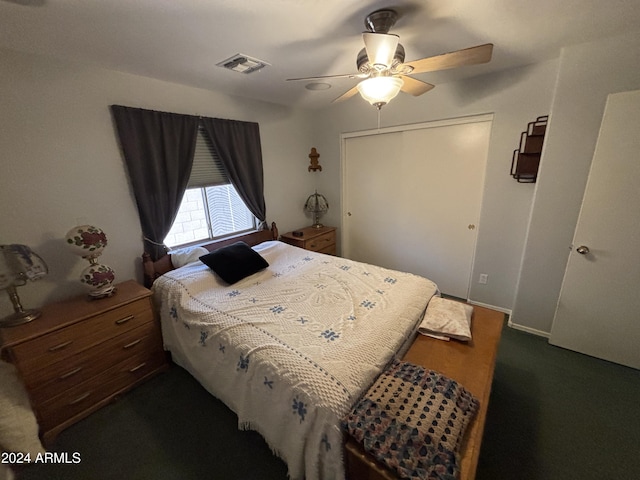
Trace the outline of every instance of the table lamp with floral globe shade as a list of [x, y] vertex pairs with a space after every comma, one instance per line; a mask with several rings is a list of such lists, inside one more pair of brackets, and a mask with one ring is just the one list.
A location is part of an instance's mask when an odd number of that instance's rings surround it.
[[100, 228], [90, 225], [83, 225], [72, 228], [66, 235], [66, 243], [74, 253], [89, 261], [90, 265], [82, 271], [80, 281], [89, 288], [89, 296], [92, 298], [101, 298], [108, 297], [114, 294], [116, 290], [112, 283], [115, 279], [115, 275], [113, 269], [105, 264], [99, 263], [97, 259], [102, 253], [107, 244], [107, 238], [104, 232]]

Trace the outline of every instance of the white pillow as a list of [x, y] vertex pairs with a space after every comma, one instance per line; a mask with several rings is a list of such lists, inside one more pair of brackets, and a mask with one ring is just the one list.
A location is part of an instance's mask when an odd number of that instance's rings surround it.
[[198, 261], [200, 256], [208, 254], [209, 252], [206, 248], [202, 247], [195, 246], [193, 247], [186, 247], [168, 252], [171, 256], [171, 262], [175, 268], [179, 268], [189, 263], [193, 262]]
[[19, 378], [15, 367], [8, 363], [0, 361], [0, 401], [0, 450], [15, 452], [29, 453], [32, 459], [36, 457], [38, 453], [44, 453], [45, 451], [38, 436], [38, 425], [30, 404], [26, 390]]
[[473, 311], [473, 307], [465, 303], [433, 296], [428, 304], [424, 318], [419, 327], [420, 333], [444, 340], [447, 340], [451, 338], [462, 341], [470, 341], [472, 337], [470, 325]]

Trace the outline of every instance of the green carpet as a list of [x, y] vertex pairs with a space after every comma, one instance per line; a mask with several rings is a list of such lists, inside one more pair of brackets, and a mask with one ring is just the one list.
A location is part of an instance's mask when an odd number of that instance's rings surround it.
[[477, 480], [513, 479], [524, 480], [574, 480], [605, 479], [630, 480], [639, 478], [640, 466], [640, 371], [549, 345], [546, 339], [505, 327], [500, 345], [479, 464]]
[[[640, 470], [640, 372], [624, 367], [551, 346], [544, 339], [505, 327], [499, 351], [485, 432], [476, 480], [543, 480], [636, 479]], [[79, 479], [105, 480], [110, 479], [202, 480], [206, 479], [253, 480], [286, 479], [286, 465], [274, 456], [257, 433], [237, 430], [237, 418], [223, 404], [209, 394], [181, 368], [174, 367], [63, 432], [51, 449], [56, 452], [80, 453], [81, 462], [77, 464], [38, 464], [24, 468], [18, 472], [18, 480]]]

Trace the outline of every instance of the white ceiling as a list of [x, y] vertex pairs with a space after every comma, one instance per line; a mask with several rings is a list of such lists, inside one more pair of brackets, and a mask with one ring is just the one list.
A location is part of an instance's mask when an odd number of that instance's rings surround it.
[[[415, 77], [436, 85], [456, 79], [488, 73], [557, 57], [562, 47], [631, 31], [640, 31], [640, 0], [255, 0], [0, 0], [0, 47], [89, 63], [107, 68], [276, 103], [314, 108], [324, 106], [356, 84], [354, 79], [331, 80], [332, 88], [324, 91], [308, 91], [304, 82], [286, 82], [285, 78], [348, 73], [356, 72], [356, 55], [363, 46], [361, 35], [366, 15], [378, 9], [392, 7], [401, 15], [391, 32], [397, 34], [406, 51], [407, 61], [486, 43], [494, 43], [493, 59], [489, 64], [465, 67], [441, 72], [420, 74]], [[270, 66], [247, 76], [220, 68], [215, 64], [237, 53], [242, 53], [268, 62]], [[437, 95], [437, 88], [426, 94]]]

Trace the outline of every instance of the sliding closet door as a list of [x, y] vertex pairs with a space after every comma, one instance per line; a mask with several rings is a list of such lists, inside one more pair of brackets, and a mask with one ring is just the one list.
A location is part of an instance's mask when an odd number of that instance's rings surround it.
[[482, 116], [478, 121], [447, 124], [427, 124], [408, 130], [377, 134], [355, 136], [344, 139], [343, 172], [344, 219], [343, 224], [343, 256], [356, 260], [419, 274], [436, 282], [443, 293], [467, 299], [475, 249], [491, 125], [490, 117]]

